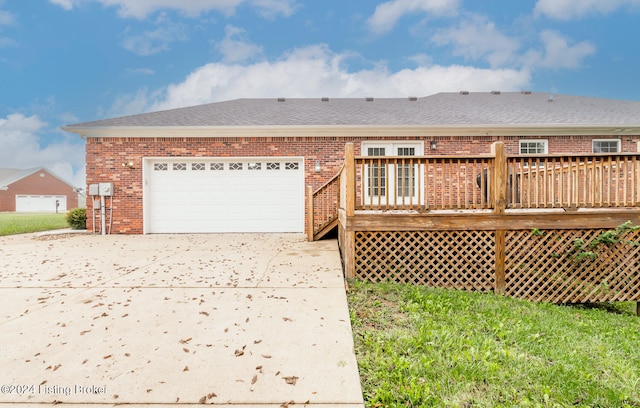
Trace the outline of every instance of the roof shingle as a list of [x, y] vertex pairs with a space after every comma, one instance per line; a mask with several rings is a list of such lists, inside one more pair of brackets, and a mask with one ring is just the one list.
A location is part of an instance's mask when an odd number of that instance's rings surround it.
[[432, 126], [483, 125], [571, 125], [640, 126], [640, 102], [564, 95], [556, 95], [551, 98], [549, 94], [532, 92], [474, 93], [442, 93], [420, 98], [382, 98], [373, 100], [349, 98], [322, 99], [298, 98], [281, 100], [275, 99], [241, 99], [82, 123], [66, 126], [66, 130], [73, 131], [80, 128], [123, 127], [197, 127], [276, 126], [391, 126], [414, 125]]

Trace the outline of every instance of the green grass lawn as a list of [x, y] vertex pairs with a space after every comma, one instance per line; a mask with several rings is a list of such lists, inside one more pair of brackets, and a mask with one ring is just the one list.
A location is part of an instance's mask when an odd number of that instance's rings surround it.
[[0, 213], [0, 236], [43, 231], [58, 229], [68, 228], [69, 226], [65, 218], [65, 214], [33, 213]]
[[635, 316], [635, 303], [623, 303], [608, 307], [592, 308], [533, 303], [494, 295], [417, 287], [409, 285], [353, 282], [348, 295], [356, 350], [366, 407], [640, 407], [640, 318]]

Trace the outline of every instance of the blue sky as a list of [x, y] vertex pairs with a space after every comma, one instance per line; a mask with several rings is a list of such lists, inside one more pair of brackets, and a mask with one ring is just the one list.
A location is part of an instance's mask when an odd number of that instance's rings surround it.
[[60, 131], [60, 126], [84, 121], [244, 97], [390, 97], [425, 96], [438, 92], [527, 90], [640, 101], [640, 43], [640, 0], [347, 0], [0, 0], [0, 167], [23, 168], [45, 166], [77, 186], [84, 186], [84, 143], [78, 136]]

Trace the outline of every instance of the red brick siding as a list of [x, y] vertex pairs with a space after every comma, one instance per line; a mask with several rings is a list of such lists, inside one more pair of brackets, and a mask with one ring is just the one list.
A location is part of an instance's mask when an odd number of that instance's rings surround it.
[[[188, 138], [184, 137], [166, 138], [88, 138], [86, 147], [87, 173], [87, 184], [112, 181], [114, 185], [112, 233], [139, 234], [143, 232], [143, 205], [142, 160], [146, 157], [255, 157], [276, 156], [305, 157], [305, 185], [311, 185], [315, 190], [336, 174], [343, 163], [345, 142], [354, 142], [356, 155], [360, 155], [360, 142], [375, 140], [424, 140], [426, 155], [464, 155], [489, 154], [491, 144], [497, 140], [505, 141], [508, 154], [517, 154], [519, 137], [464, 136], [458, 137], [396, 138], [392, 137], [378, 138], [313, 137], [215, 138]], [[604, 139], [613, 137], [591, 137], [572, 136], [568, 137], [539, 137], [549, 140], [549, 153], [568, 153], [591, 152], [591, 139]], [[635, 138], [626, 136], [622, 141], [622, 147], [624, 152], [636, 152]], [[91, 202], [88, 196], [88, 228], [92, 229]], [[437, 150], [429, 150], [430, 140], [437, 140]], [[322, 171], [316, 174], [314, 170], [316, 161], [320, 162]], [[133, 161], [134, 169], [123, 167], [122, 163]], [[523, 137], [522, 139], [537, 139], [534, 137]]]
[[[7, 211], [12, 212], [16, 210], [16, 195], [65, 195], [67, 202], [67, 209], [72, 209], [78, 207], [78, 193], [74, 191], [73, 187], [56, 178], [46, 171], [42, 170], [17, 181], [9, 186], [8, 190], [0, 190], [0, 211]], [[44, 178], [39, 175], [44, 173]]]

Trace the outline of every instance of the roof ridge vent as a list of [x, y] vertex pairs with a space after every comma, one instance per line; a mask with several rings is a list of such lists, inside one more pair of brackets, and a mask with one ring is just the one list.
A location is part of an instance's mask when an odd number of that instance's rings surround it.
[[368, 96], [369, 97], [365, 97], [365, 99], [367, 102], [371, 102], [374, 101], [374, 97]]
[[322, 97], [321, 100], [323, 102], [327, 102], [329, 101], [329, 97]]
[[490, 94], [495, 95], [500, 95], [501, 93], [501, 91], [494, 90], [490, 92], [492, 93]]
[[278, 97], [277, 100], [279, 102], [285, 102], [286, 100], [286, 98], [284, 97]]
[[417, 97], [415, 96], [409, 96], [408, 99], [410, 101], [417, 101]]
[[463, 90], [462, 90], [458, 93], [461, 95], [469, 95], [469, 91]]

